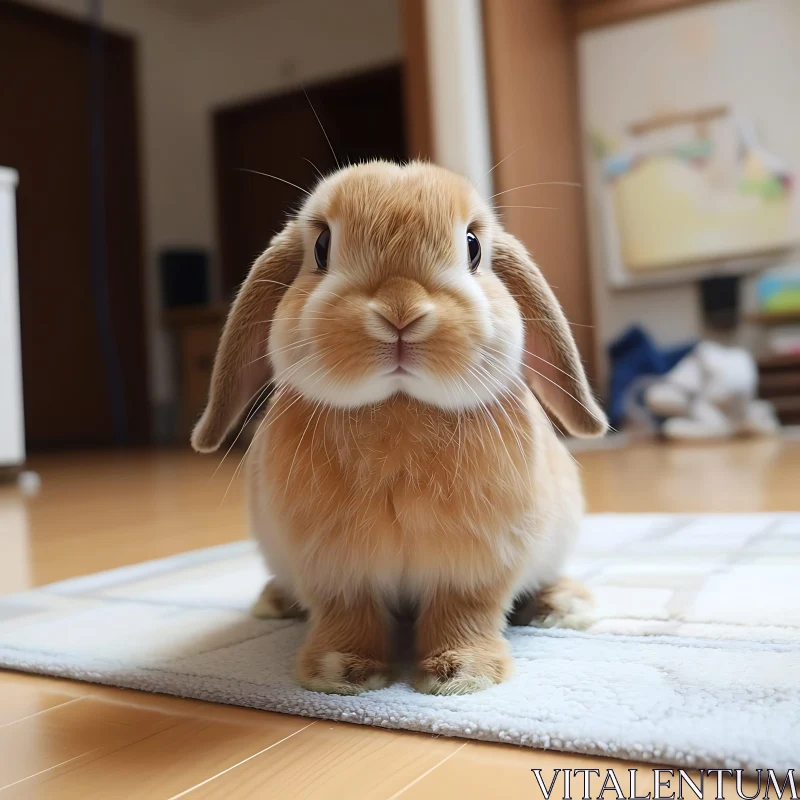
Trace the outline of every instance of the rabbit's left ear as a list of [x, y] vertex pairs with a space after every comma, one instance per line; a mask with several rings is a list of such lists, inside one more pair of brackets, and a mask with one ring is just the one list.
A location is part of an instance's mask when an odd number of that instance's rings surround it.
[[588, 383], [579, 353], [564, 313], [548, 283], [521, 243], [508, 233], [500, 232], [493, 245], [491, 259], [492, 269], [503, 282], [514, 297], [522, 312], [525, 330], [524, 377], [530, 388], [551, 413], [559, 420], [571, 435], [583, 437], [594, 437], [603, 435], [608, 427], [607, 419], [594, 397]]

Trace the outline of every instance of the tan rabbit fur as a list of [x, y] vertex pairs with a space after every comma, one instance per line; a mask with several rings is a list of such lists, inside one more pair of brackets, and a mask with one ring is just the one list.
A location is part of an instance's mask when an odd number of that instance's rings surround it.
[[[417, 655], [416, 687], [434, 693], [464, 693], [488, 687], [506, 678], [511, 666], [502, 628], [514, 600], [524, 596], [539, 617], [568, 613], [572, 592], [559, 573], [580, 521], [583, 503], [577, 468], [556, 436], [539, 401], [574, 435], [600, 435], [606, 420], [592, 397], [568, 325], [551, 291], [523, 247], [503, 230], [467, 180], [429, 164], [394, 165], [376, 162], [343, 169], [321, 183], [253, 267], [232, 308], [215, 363], [208, 408], [192, 436], [195, 448], [213, 451], [270, 378], [277, 387], [249, 453], [247, 467], [253, 532], [274, 576], [253, 610], [260, 616], [310, 615], [310, 632], [298, 660], [298, 679], [308, 689], [353, 694], [388, 683], [392, 613], [403, 605], [414, 608]], [[467, 242], [467, 231], [481, 242], [477, 269]]]

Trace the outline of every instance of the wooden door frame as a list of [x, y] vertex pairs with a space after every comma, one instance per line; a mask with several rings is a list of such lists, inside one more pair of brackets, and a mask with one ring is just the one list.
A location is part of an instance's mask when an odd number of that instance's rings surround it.
[[710, 2], [720, 2], [720, 0], [566, 0], [566, 10], [572, 19], [572, 25], [576, 34], [597, 28], [623, 23], [636, 19], [660, 14]]
[[[493, 162], [496, 166], [493, 173], [495, 192], [509, 191], [524, 184], [552, 181], [584, 184], [580, 132], [577, 75], [576, 39], [562, 0], [483, 0], [483, 29]], [[594, 311], [585, 202], [581, 188], [557, 186], [525, 189], [503, 198], [510, 205], [546, 206], [541, 210], [511, 207], [503, 211], [505, 225], [531, 252], [554, 290], [569, 320], [574, 324], [573, 333], [591, 380], [595, 373]]]

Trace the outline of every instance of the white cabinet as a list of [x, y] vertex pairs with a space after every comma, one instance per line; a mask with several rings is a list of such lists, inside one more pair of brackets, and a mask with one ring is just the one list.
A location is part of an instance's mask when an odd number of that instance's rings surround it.
[[0, 167], [0, 467], [5, 467], [22, 465], [25, 459], [21, 356], [20, 343], [18, 278], [17, 263], [15, 193], [18, 173], [11, 169]]

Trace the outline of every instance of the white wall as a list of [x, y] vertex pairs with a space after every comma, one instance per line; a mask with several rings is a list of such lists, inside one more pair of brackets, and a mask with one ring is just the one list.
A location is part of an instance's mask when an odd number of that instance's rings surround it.
[[[156, 0], [104, 0], [106, 25], [137, 37], [139, 57], [140, 142], [142, 162], [152, 394], [155, 405], [169, 403], [174, 397], [169, 347], [160, 325], [156, 253], [166, 246], [208, 247], [214, 257], [217, 248], [214, 197], [211, 115], [213, 108], [250, 98], [399, 60], [403, 56], [398, 0], [253, 0], [238, 7], [219, 0], [219, 12], [195, 14], [190, 3], [159, 4]], [[26, 0], [32, 4], [82, 18], [86, 16], [87, 0]]]
[[[578, 39], [582, 122], [586, 131], [594, 126], [612, 134], [622, 132], [630, 122], [665, 111], [723, 104], [743, 111], [757, 123], [767, 145], [800, 173], [800, 76], [800, 2], [796, 0], [731, 0], [699, 6], [585, 33]], [[598, 345], [602, 348], [633, 322], [642, 323], [664, 344], [681, 342], [704, 335], [697, 284], [689, 282], [632, 290], [611, 290], [606, 281], [607, 260], [597, 205], [591, 200], [599, 194], [599, 181], [587, 143], [586, 155], [591, 227]], [[746, 278], [743, 286], [746, 304], [752, 300], [753, 278]]]
[[484, 196], [489, 197], [493, 194], [491, 150], [480, 0], [426, 0], [425, 11], [433, 140], [433, 161], [470, 178]]

